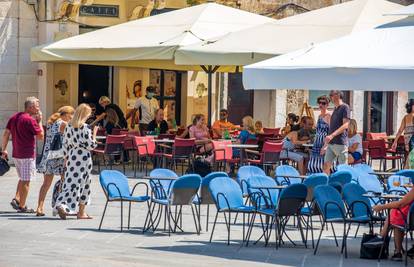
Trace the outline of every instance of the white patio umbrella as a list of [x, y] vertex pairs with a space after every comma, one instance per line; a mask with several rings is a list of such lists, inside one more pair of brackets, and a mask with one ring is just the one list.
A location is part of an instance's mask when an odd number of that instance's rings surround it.
[[317, 43], [341, 37], [351, 33], [372, 28], [399, 19], [398, 17], [384, 16], [382, 15], [400, 9], [404, 6], [384, 0], [355, 0], [311, 11], [272, 22], [231, 33], [181, 48], [176, 51], [175, 58], [175, 64], [212, 65], [246, 65], [309, 46], [312, 43]]
[[400, 90], [414, 91], [414, 17], [407, 18], [369, 30], [356, 33], [334, 40], [310, 46], [304, 49], [244, 67], [243, 84], [246, 89], [295, 89], [300, 88], [324, 90], [338, 89], [349, 90], [391, 91]]
[[236, 66], [222, 66], [183, 64], [179, 65], [175, 64], [175, 54], [178, 49], [189, 45], [250, 27], [274, 21], [274, 19], [222, 5], [211, 3], [206, 3], [153, 16], [117, 25], [72, 37], [49, 44], [33, 48], [31, 52], [31, 61], [71, 63], [118, 66], [181, 70], [203, 70], [209, 74], [208, 91], [208, 103], [209, 122], [211, 117], [212, 73], [218, 70], [225, 71], [234, 71]]
[[385, 15], [402, 15], [413, 16], [414, 14], [414, 4], [413, 4], [398, 10], [394, 12], [388, 13]]

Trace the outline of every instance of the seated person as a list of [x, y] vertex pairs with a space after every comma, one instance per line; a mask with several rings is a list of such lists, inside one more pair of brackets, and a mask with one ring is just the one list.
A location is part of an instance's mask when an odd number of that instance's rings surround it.
[[[198, 141], [209, 141], [210, 139], [210, 135], [208, 127], [205, 124], [205, 119], [204, 115], [200, 114], [198, 114], [194, 117], [192, 126], [189, 129], [189, 134], [190, 138], [194, 138]], [[203, 153], [211, 151], [213, 149], [212, 144], [208, 142], [198, 142], [198, 144], [203, 143], [203, 145], [199, 147], [199, 152]]]
[[[411, 204], [414, 202], [414, 189], [411, 189], [402, 199], [398, 201], [394, 201], [386, 204], [381, 205], [377, 205], [373, 207], [373, 211], [378, 212], [386, 210], [391, 210], [389, 221], [387, 218], [381, 232], [381, 236], [374, 238], [365, 244], [380, 245], [388, 234], [388, 230], [389, 224], [398, 226], [402, 228], [404, 227], [406, 219], [408, 215]], [[395, 247], [394, 254], [390, 260], [397, 261], [402, 261], [402, 251], [403, 253], [402, 243], [404, 239], [404, 232], [396, 227], [394, 229], [394, 239]], [[413, 247], [407, 251], [408, 257], [414, 257], [414, 247]]]
[[96, 112], [96, 105], [93, 103], [89, 103], [88, 105], [90, 106], [91, 110], [91, 114], [88, 118], [85, 123], [89, 125], [90, 124], [91, 124], [95, 121], [97, 117]]
[[159, 134], [166, 134], [168, 131], [168, 124], [164, 119], [164, 112], [161, 108], [156, 111], [154, 120], [151, 121], [148, 125], [147, 131], [150, 132], [156, 132], [157, 127], [159, 130]]
[[106, 113], [105, 121], [106, 121], [104, 128], [105, 128], [107, 134], [111, 135], [114, 128], [118, 129], [122, 129], [119, 124], [119, 119], [115, 110], [110, 108], [108, 108], [105, 113]]
[[264, 133], [263, 126], [262, 122], [259, 120], [255, 122], [255, 133], [258, 134], [262, 134]]
[[213, 133], [213, 138], [217, 139], [223, 137], [223, 134], [225, 130], [229, 130], [227, 131], [233, 130], [236, 128], [235, 125], [228, 121], [228, 111], [225, 109], [221, 109], [220, 112], [220, 119], [214, 122], [212, 127]]
[[107, 96], [104, 96], [100, 97], [99, 102], [100, 105], [105, 111], [97, 117], [95, 121], [91, 123], [92, 126], [95, 125], [106, 117], [106, 113], [108, 109], [113, 109], [117, 114], [119, 122], [119, 126], [123, 129], [126, 129], [128, 126], [124, 114], [118, 105], [111, 103], [111, 101]]
[[300, 125], [301, 125], [301, 128], [297, 131], [298, 133], [298, 140], [303, 141], [308, 141], [312, 139], [313, 121], [313, 120], [311, 117], [305, 116], [303, 117], [302, 117]]
[[354, 162], [359, 161], [362, 157], [363, 151], [362, 140], [361, 135], [357, 133], [357, 123], [355, 119], [351, 119], [349, 123], [348, 134], [348, 162], [349, 164], [353, 164]]
[[289, 159], [296, 162], [298, 167], [298, 169], [301, 175], [305, 175], [306, 173], [305, 162], [306, 158], [307, 160], [308, 154], [301, 152], [297, 151], [295, 146], [297, 145], [306, 144], [310, 142], [310, 140], [309, 139], [305, 140], [299, 140], [297, 131], [292, 131], [287, 134], [283, 140], [283, 149], [280, 155], [281, 160], [282, 159]]
[[[254, 139], [255, 141], [256, 137], [255, 130], [253, 119], [251, 116], [244, 116], [242, 120], [242, 126], [240, 134], [239, 134], [237, 143], [242, 144], [246, 144], [248, 140]], [[240, 150], [238, 149], [233, 149], [233, 157], [239, 157], [240, 155]]]
[[286, 119], [286, 125], [284, 128], [283, 127], [281, 132], [283, 136], [287, 135], [289, 132], [293, 131], [297, 131], [300, 129], [300, 125], [298, 124], [299, 118], [299, 116], [298, 116], [293, 113], [289, 113]]

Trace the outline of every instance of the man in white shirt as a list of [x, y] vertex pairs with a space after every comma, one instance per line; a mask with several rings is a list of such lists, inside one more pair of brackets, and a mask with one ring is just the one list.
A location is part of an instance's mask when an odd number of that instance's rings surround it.
[[155, 92], [155, 88], [152, 86], [148, 86], [146, 89], [146, 95], [139, 98], [137, 100], [132, 111], [127, 115], [127, 119], [132, 116], [131, 124], [131, 128], [135, 128], [135, 119], [137, 114], [139, 117], [139, 130], [142, 136], [146, 130], [147, 132], [148, 124], [154, 119], [156, 111], [159, 109], [159, 105], [157, 99], [154, 98]]

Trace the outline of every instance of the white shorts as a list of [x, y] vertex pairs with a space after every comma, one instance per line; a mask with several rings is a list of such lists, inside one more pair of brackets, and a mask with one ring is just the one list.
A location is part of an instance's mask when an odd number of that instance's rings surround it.
[[19, 178], [22, 181], [31, 181], [35, 179], [36, 175], [36, 160], [33, 158], [25, 158], [23, 159], [13, 158]]

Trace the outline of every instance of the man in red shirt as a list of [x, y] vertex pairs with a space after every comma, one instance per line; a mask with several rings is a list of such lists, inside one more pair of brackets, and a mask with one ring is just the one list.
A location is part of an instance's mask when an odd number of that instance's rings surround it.
[[21, 212], [35, 212], [32, 210], [27, 208], [26, 203], [27, 196], [29, 191], [30, 181], [35, 178], [36, 168], [36, 155], [35, 150], [36, 138], [43, 141], [44, 135], [43, 127], [41, 125], [42, 115], [39, 108], [39, 100], [34, 97], [28, 97], [24, 103], [25, 111], [14, 114], [9, 120], [3, 135], [2, 146], [2, 157], [6, 159], [8, 157], [7, 146], [10, 135], [11, 135], [12, 139], [13, 154], [12, 155], [19, 178], [16, 194], [15, 198], [11, 202], [12, 207]]

